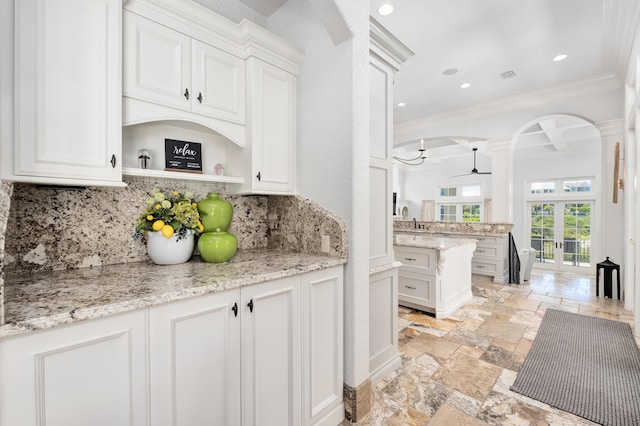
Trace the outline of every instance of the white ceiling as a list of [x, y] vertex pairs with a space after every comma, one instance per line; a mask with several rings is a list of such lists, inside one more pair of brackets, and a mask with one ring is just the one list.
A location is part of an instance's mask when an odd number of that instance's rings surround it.
[[[395, 103], [404, 102], [407, 106], [394, 108], [394, 123], [399, 124], [530, 91], [612, 71], [617, 64], [610, 59], [616, 55], [606, 51], [608, 46], [615, 47], [610, 26], [622, 27], [619, 22], [613, 22], [607, 14], [613, 8], [624, 9], [627, 0], [370, 0], [370, 14], [415, 53], [396, 74], [394, 83]], [[590, 142], [597, 145], [598, 134], [584, 122], [550, 117], [523, 132], [518, 141], [527, 141], [538, 152], [558, 152], [583, 147]], [[486, 143], [480, 138], [452, 136], [432, 138], [425, 134], [425, 145], [429, 158], [425, 166], [443, 164], [456, 157], [465, 156], [471, 159], [471, 147], [479, 147], [478, 155], [488, 155], [484, 150]], [[239, 0], [268, 17], [288, 0]], [[418, 140], [405, 142], [394, 151], [406, 157], [416, 153]], [[393, 4], [395, 10], [391, 15], [382, 16], [377, 13], [378, 6], [384, 2]], [[569, 55], [565, 61], [554, 62], [552, 58], [561, 53]], [[446, 76], [443, 71], [456, 68], [456, 73]], [[469, 82], [472, 87], [461, 89], [460, 84]], [[503, 78], [504, 72], [513, 72], [513, 77]]]
[[[383, 25], [414, 52], [415, 56], [404, 63], [397, 74], [394, 89], [396, 102], [406, 102], [406, 107], [396, 109], [394, 113], [396, 123], [416, 119], [507, 96], [578, 79], [603, 72], [604, 0], [370, 0], [371, 14]], [[390, 16], [381, 16], [376, 12], [378, 5], [385, 2], [393, 3], [395, 10]], [[561, 53], [568, 54], [568, 59], [554, 63], [551, 58]], [[457, 74], [442, 75], [446, 69], [458, 69]], [[513, 70], [515, 77], [503, 78], [502, 73]], [[472, 86], [461, 90], [460, 85], [467, 82]]]

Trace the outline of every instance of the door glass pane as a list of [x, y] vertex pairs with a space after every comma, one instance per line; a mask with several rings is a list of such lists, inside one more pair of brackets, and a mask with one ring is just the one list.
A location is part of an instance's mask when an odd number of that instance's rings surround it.
[[530, 206], [531, 240], [531, 246], [537, 250], [536, 257], [536, 262], [547, 263], [554, 263], [554, 258], [555, 254], [554, 247], [554, 230], [555, 222], [554, 218], [555, 210], [555, 205], [552, 203], [532, 203]]
[[563, 264], [574, 266], [582, 266], [586, 267], [590, 266], [590, 249], [591, 203], [565, 203], [563, 223], [564, 227], [564, 237], [563, 248], [564, 252], [563, 259]]

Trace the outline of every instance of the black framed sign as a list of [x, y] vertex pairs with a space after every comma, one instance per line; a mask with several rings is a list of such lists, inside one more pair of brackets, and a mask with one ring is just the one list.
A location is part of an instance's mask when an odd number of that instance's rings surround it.
[[202, 163], [201, 144], [196, 142], [191, 142], [169, 139], [165, 139], [165, 170], [170, 171], [178, 171], [196, 173], [202, 173]]

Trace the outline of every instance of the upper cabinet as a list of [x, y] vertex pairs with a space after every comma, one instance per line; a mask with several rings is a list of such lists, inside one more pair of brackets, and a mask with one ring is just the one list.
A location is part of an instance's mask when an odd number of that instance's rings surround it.
[[122, 185], [121, 170], [121, 0], [77, 0], [52, 3], [46, 0], [21, 0], [14, 2], [14, 45], [7, 39], [2, 42], [3, 49], [14, 50], [13, 80], [3, 79], [3, 99], [14, 97], [14, 117], [5, 117], [2, 124], [12, 128], [12, 142], [2, 142], [2, 177], [13, 181], [69, 185], [94, 185], [101, 186]]
[[247, 62], [248, 107], [248, 119], [251, 124], [248, 128], [248, 143], [244, 152], [238, 152], [229, 159], [237, 166], [237, 174], [248, 176], [237, 192], [271, 194], [289, 194], [295, 192], [296, 83], [296, 76], [291, 73], [255, 58], [249, 58]]
[[180, 119], [199, 123], [218, 130], [240, 145], [244, 145], [245, 103], [245, 60], [188, 36], [182, 33], [133, 13], [124, 11], [124, 71], [123, 80], [124, 114], [123, 120], [125, 125], [148, 121]]
[[[295, 192], [296, 88], [299, 65], [302, 59], [302, 51], [261, 27], [246, 20], [236, 24], [192, 2], [178, 2], [167, 0], [128, 0], [124, 7], [123, 125], [129, 126], [158, 122], [188, 122], [203, 126], [229, 141], [213, 160], [203, 157], [202, 162], [221, 163], [231, 180], [211, 175], [201, 177], [207, 180], [233, 183], [228, 192], [271, 194], [290, 194]], [[155, 137], [157, 146], [167, 137], [159, 129]], [[127, 167], [125, 174], [145, 174], [145, 170], [137, 170]], [[130, 132], [125, 132], [125, 153], [130, 154], [127, 137]], [[152, 175], [172, 173], [155, 170]]]

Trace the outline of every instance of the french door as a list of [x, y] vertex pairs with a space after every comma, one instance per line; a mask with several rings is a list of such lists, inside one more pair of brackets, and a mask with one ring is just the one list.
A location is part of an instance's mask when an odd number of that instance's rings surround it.
[[538, 266], [555, 270], [576, 271], [588, 269], [592, 264], [591, 237], [593, 201], [536, 201], [529, 203], [529, 234], [531, 246], [537, 250], [535, 262]]

